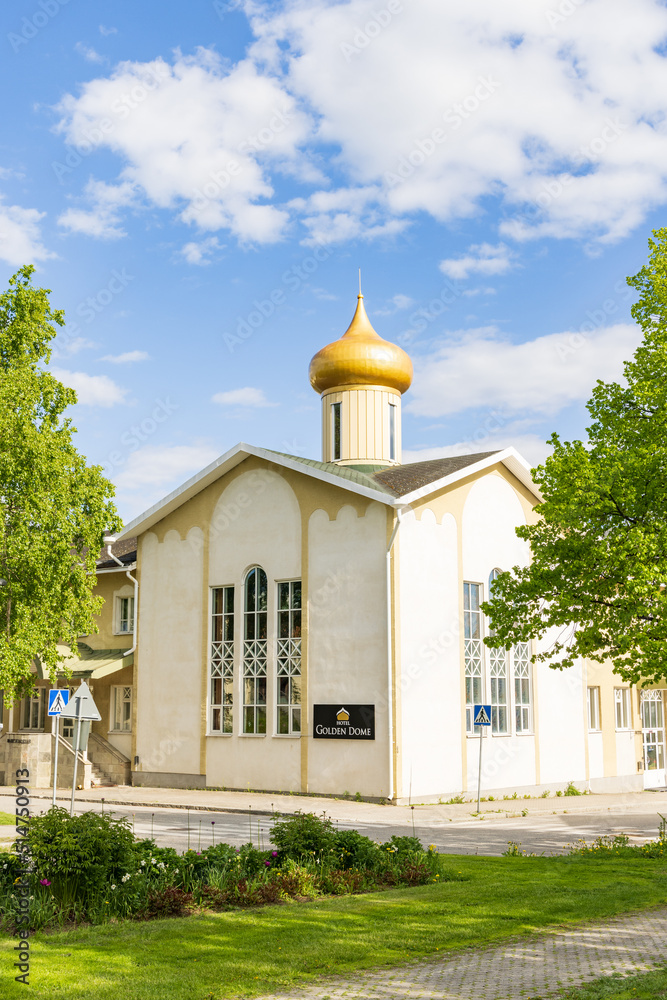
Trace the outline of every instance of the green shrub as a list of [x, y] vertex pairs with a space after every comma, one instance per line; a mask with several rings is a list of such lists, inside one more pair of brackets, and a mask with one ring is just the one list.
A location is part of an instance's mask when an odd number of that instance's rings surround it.
[[312, 813], [298, 812], [274, 824], [270, 838], [277, 848], [279, 864], [288, 859], [298, 861], [306, 856], [321, 858], [333, 852], [335, 835], [332, 822], [324, 816], [320, 818]]
[[421, 842], [417, 837], [412, 836], [396, 836], [394, 835], [386, 842], [381, 846], [384, 850], [392, 852], [399, 856], [410, 854], [423, 852], [423, 848]]
[[569, 782], [564, 792], [564, 796], [579, 796], [585, 794], [577, 788], [572, 782]]
[[70, 817], [66, 809], [55, 807], [43, 815], [32, 817], [28, 829], [28, 839], [35, 880], [50, 890], [51, 896], [64, 905], [78, 903], [85, 905], [99, 895], [105, 893], [109, 884], [120, 884], [124, 876], [132, 875], [136, 868], [135, 842], [127, 819], [115, 819], [107, 813], [103, 814], [88, 812]]
[[355, 869], [373, 868], [377, 865], [380, 852], [378, 845], [369, 838], [360, 834], [355, 830], [345, 830], [335, 833], [333, 849], [336, 860], [336, 864], [344, 870]]

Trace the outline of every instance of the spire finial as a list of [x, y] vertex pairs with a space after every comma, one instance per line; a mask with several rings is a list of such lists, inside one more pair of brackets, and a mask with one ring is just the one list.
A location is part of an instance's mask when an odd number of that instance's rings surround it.
[[362, 293], [361, 278], [361, 268], [359, 268], [359, 297], [363, 297]]

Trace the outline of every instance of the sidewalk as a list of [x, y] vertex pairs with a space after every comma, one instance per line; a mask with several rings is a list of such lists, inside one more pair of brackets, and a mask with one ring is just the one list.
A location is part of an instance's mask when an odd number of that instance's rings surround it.
[[321, 980], [318, 984], [301, 988], [297, 991], [266, 996], [264, 1000], [375, 1000], [494, 1000], [525, 1000], [557, 996], [561, 989], [580, 985], [585, 982], [612, 973], [634, 973], [646, 971], [665, 961], [665, 942], [667, 938], [667, 908], [635, 913], [563, 931], [549, 931], [484, 950], [472, 949], [440, 958], [421, 961], [410, 966], [357, 975], [345, 980], [341, 978]]
[[[452, 821], [469, 822], [476, 811], [476, 801], [448, 805], [430, 804], [410, 806], [383, 805], [346, 799], [272, 793], [219, 791], [202, 789], [149, 788], [144, 786], [110, 786], [76, 792], [76, 803], [134, 806], [138, 808], [161, 808], [203, 810], [258, 815], [293, 814], [299, 811], [325, 813], [334, 820], [352, 824], [383, 823], [411, 828], [413, 819], [418, 824]], [[667, 814], [667, 791], [659, 792], [646, 791], [637, 793], [599, 794], [526, 799], [520, 798], [481, 803], [481, 816], [486, 820], [522, 815], [525, 809], [532, 816], [611, 812], [615, 815], [645, 811]], [[0, 787], [0, 810], [12, 812], [14, 791], [11, 787]], [[31, 791], [31, 800], [51, 799], [52, 794], [47, 788]], [[65, 788], [58, 791], [58, 805], [69, 805], [70, 794]]]

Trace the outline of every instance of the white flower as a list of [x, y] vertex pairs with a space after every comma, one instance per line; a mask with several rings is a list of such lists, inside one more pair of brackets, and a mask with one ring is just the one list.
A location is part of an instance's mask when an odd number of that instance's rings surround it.
[[140, 867], [141, 866], [143, 867], [145, 864], [145, 860], [142, 859], [140, 863]]
[[116, 889], [116, 885], [114, 884], [111, 885], [111, 890], [115, 890]]
[[131, 875], [128, 873], [127, 873], [121, 878], [122, 883], [124, 883], [128, 880], [130, 879]]

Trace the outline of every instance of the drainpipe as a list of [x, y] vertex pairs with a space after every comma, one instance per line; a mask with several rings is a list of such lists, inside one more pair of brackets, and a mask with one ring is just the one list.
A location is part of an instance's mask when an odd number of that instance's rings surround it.
[[393, 692], [393, 666], [392, 643], [392, 611], [391, 588], [391, 554], [401, 521], [401, 509], [396, 509], [396, 521], [390, 539], [386, 554], [387, 619], [387, 672], [388, 694], [388, 731], [389, 753], [389, 790], [388, 801], [392, 801], [394, 797], [394, 742], [393, 709], [394, 705]]
[[[123, 653], [123, 657], [130, 655], [136, 650], [136, 642], [138, 611], [138, 582], [136, 578], [132, 576], [129, 570], [126, 570], [125, 574], [129, 580], [133, 583], [134, 591], [133, 640], [132, 647]], [[107, 545], [106, 549], [109, 556], [115, 562], [123, 569], [125, 565], [112, 553], [111, 547], [116, 538], [112, 536], [106, 536]]]

